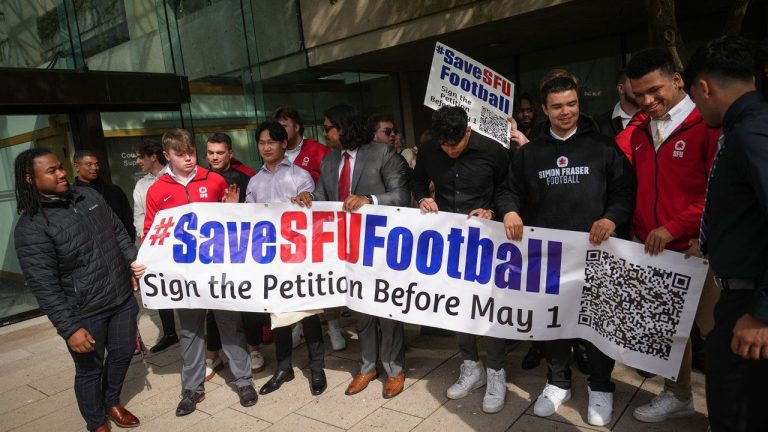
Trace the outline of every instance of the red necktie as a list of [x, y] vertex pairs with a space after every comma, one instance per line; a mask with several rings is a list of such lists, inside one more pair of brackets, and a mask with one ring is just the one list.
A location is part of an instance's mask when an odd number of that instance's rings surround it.
[[346, 150], [343, 154], [344, 160], [339, 179], [338, 186], [339, 190], [338, 191], [339, 200], [344, 202], [350, 193], [350, 179], [351, 165], [349, 160], [350, 156]]

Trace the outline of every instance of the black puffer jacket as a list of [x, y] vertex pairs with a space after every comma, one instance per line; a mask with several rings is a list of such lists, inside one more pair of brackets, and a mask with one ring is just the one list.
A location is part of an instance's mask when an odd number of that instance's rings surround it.
[[22, 215], [16, 226], [15, 233], [16, 252], [28, 286], [36, 298], [42, 311], [47, 315], [61, 336], [66, 339], [81, 327], [80, 319], [121, 305], [132, 293], [129, 264], [135, 260], [137, 252], [120, 220], [97, 192], [89, 188], [74, 187], [70, 195], [59, 198], [44, 198], [42, 210], [32, 217]]

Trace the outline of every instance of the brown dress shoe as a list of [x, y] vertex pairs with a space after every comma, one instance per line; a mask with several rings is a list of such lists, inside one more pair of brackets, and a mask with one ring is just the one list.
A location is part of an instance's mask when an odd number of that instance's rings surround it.
[[358, 393], [365, 389], [369, 385], [370, 381], [378, 377], [378, 372], [375, 370], [366, 374], [357, 374], [348, 387], [345, 393], [347, 395], [353, 395]]
[[383, 398], [388, 399], [395, 397], [403, 391], [404, 387], [405, 374], [402, 373], [394, 377], [388, 377], [383, 390]]
[[109, 432], [111, 431], [109, 425], [106, 423], [102, 425], [93, 430], [93, 432]]
[[126, 409], [120, 404], [111, 407], [106, 410], [107, 417], [111, 419], [115, 424], [122, 428], [131, 428], [138, 427], [140, 423], [139, 419]]

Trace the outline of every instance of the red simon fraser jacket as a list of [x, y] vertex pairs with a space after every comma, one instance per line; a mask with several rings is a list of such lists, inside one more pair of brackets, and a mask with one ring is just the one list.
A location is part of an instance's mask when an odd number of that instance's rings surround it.
[[156, 213], [161, 210], [175, 207], [194, 202], [220, 202], [228, 187], [224, 178], [218, 174], [197, 165], [197, 172], [193, 179], [185, 186], [177, 182], [167, 173], [163, 174], [148, 190], [146, 202], [146, 214], [144, 224], [144, 239], [151, 227]]
[[635, 168], [637, 180], [636, 206], [632, 222], [632, 234], [644, 242], [648, 234], [657, 227], [664, 226], [675, 239], [667, 244], [667, 249], [680, 251], [688, 249], [688, 241], [698, 236], [705, 200], [707, 183], [721, 130], [708, 127], [704, 122], [698, 109], [694, 109], [678, 128], [662, 143], [657, 153], [654, 149], [649, 117], [641, 113], [637, 114], [616, 138], [616, 142]]

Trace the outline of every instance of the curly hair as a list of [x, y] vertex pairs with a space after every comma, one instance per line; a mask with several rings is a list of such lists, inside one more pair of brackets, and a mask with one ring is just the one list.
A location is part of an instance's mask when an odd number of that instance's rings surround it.
[[344, 104], [339, 104], [327, 109], [323, 115], [328, 118], [334, 126], [338, 128], [341, 145], [343, 149], [349, 150], [353, 150], [372, 141], [373, 137], [373, 133], [368, 128], [366, 122], [366, 118], [359, 114], [352, 106]]

